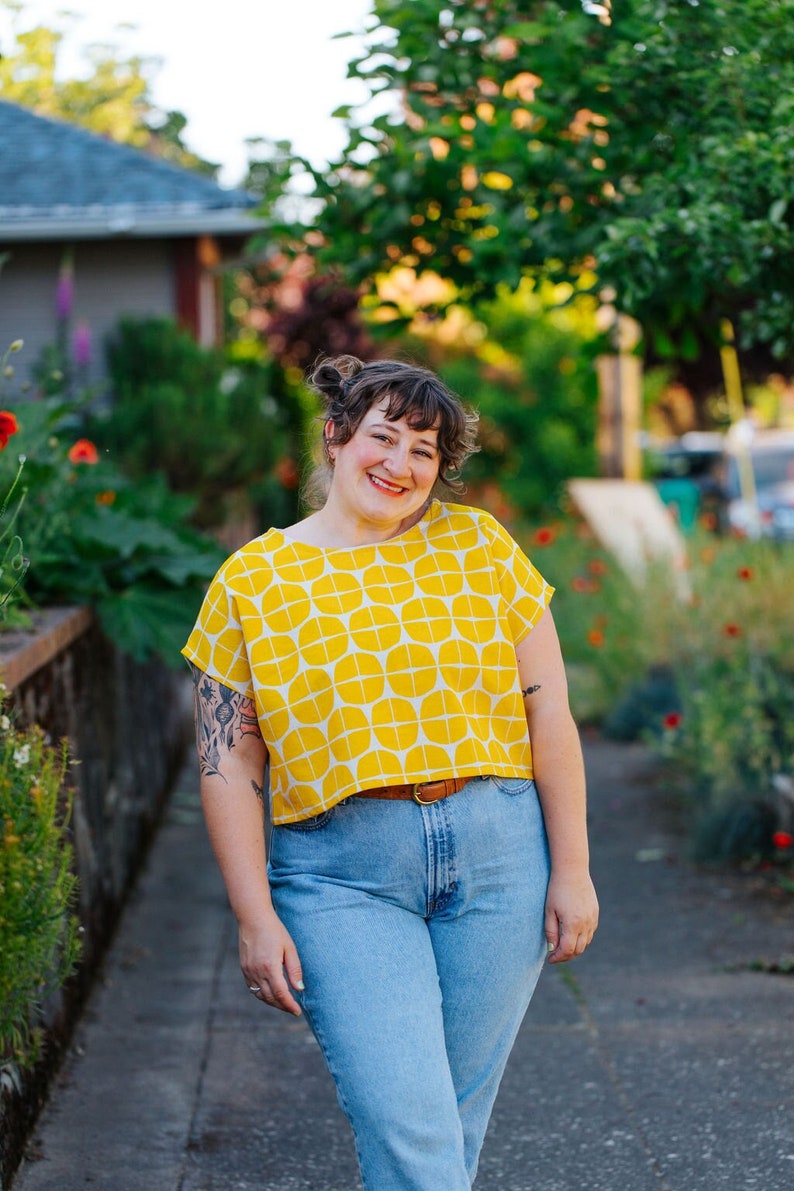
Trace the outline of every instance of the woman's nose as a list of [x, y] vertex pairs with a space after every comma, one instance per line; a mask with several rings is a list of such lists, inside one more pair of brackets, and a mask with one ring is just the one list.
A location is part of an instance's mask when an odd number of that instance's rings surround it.
[[408, 473], [409, 463], [409, 455], [408, 448], [403, 445], [395, 445], [388, 453], [384, 460], [384, 464], [391, 473], [396, 476], [404, 476]]

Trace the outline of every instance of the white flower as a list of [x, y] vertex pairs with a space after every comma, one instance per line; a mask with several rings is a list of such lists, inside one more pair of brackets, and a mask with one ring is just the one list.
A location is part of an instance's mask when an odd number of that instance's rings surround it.
[[26, 744], [16, 747], [13, 754], [13, 761], [16, 767], [20, 769], [27, 765], [30, 759], [30, 744]]
[[10, 719], [5, 713], [0, 716], [0, 730], [5, 731], [9, 730], [10, 724]]

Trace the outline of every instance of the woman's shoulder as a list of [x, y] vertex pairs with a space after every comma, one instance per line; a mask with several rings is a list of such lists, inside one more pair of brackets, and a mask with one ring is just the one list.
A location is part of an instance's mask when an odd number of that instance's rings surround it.
[[438, 500], [436, 515], [431, 522], [431, 528], [447, 533], [474, 531], [490, 536], [507, 533], [494, 516], [483, 508]]
[[216, 579], [225, 583], [231, 583], [239, 576], [250, 574], [252, 570], [272, 569], [275, 552], [283, 542], [281, 531], [271, 528], [242, 545], [226, 558], [216, 575]]

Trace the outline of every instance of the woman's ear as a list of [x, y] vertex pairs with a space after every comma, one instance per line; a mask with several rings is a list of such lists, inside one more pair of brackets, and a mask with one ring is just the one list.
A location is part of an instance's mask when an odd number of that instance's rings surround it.
[[335, 425], [333, 421], [329, 419], [325, 424], [323, 431], [325, 453], [329, 461], [333, 464], [335, 457], [335, 446], [332, 446], [330, 441], [334, 435]]

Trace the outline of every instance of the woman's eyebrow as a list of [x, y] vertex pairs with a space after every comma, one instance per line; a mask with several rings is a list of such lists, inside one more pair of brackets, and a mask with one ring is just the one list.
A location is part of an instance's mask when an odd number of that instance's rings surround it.
[[[382, 422], [376, 422], [370, 423], [369, 429], [387, 429], [399, 434], [402, 432], [394, 421], [385, 420]], [[422, 444], [426, 445], [434, 450], [439, 449], [436, 441], [422, 438], [418, 441]]]

